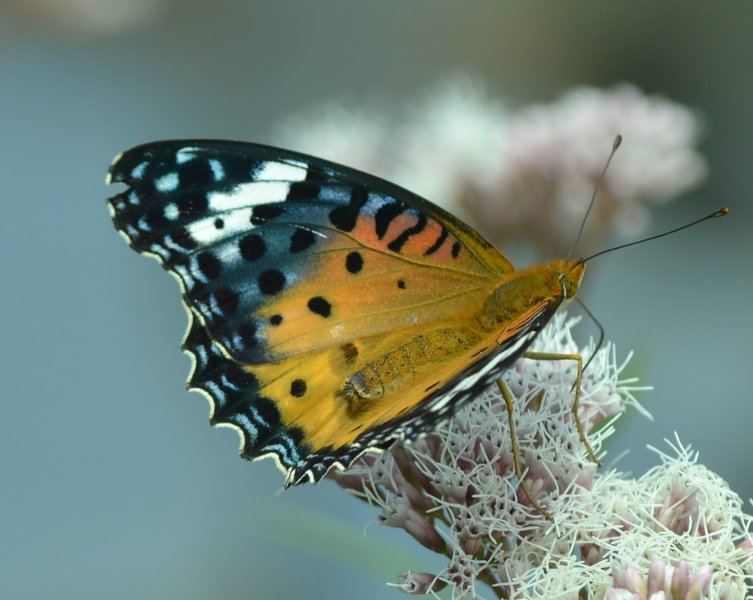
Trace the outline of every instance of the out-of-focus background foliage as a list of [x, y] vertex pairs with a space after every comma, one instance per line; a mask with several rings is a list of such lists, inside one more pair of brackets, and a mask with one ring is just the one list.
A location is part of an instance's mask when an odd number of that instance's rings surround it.
[[701, 461], [727, 479], [743, 498], [753, 496], [752, 396], [748, 370], [753, 336], [752, 291], [753, 6], [748, 2], [543, 2], [530, 4], [486, 1], [262, 2], [239, 0], [148, 2], [0, 1], [0, 247], [2, 254], [2, 408], [0, 425], [0, 598], [386, 598], [399, 594], [383, 585], [405, 569], [428, 570], [438, 560], [399, 533], [364, 524], [375, 514], [331, 483], [279, 493], [283, 479], [270, 461], [251, 465], [236, 458], [236, 434], [207, 427], [207, 402], [183, 388], [190, 361], [177, 350], [186, 323], [176, 284], [153, 263], [135, 256], [114, 232], [105, 205], [104, 172], [115, 153], [141, 142], [171, 137], [221, 137], [269, 142], [276, 122], [326, 101], [400, 108], [450, 76], [472, 74], [512, 107], [553, 100], [574, 85], [608, 86], [624, 80], [698, 109], [706, 121], [703, 146], [711, 174], [699, 189], [656, 212], [652, 229], [659, 231], [728, 204], [731, 216], [665, 240], [606, 257], [589, 272], [582, 294], [622, 353], [636, 349], [635, 370], [657, 390], [640, 396], [656, 422], [632, 415], [623, 422], [610, 457], [630, 448], [620, 467], [640, 473], [657, 461], [644, 444], [659, 445], [676, 430], [701, 453]]

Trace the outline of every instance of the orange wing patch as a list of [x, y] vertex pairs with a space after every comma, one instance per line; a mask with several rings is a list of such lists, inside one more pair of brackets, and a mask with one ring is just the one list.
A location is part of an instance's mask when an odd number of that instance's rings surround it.
[[262, 305], [254, 314], [268, 324], [265, 341], [269, 356], [277, 360], [375, 335], [418, 325], [426, 326], [451, 320], [459, 314], [477, 310], [493, 288], [499, 276], [481, 268], [472, 254], [463, 248], [458, 240], [436, 221], [429, 221], [418, 235], [406, 237], [399, 253], [390, 249], [403, 233], [417, 226], [417, 216], [401, 215], [392, 219], [388, 227], [381, 231], [373, 215], [360, 215], [353, 231], [346, 233], [323, 229], [324, 239], [317, 244], [316, 251], [297, 259], [306, 261], [306, 277]]

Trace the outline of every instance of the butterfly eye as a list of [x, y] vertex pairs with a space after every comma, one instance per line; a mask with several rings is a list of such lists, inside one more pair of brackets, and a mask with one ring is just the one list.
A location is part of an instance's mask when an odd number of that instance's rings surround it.
[[565, 298], [569, 297], [568, 294], [567, 276], [564, 272], [560, 272], [562, 273], [559, 273], [558, 278], [563, 290], [563, 294]]

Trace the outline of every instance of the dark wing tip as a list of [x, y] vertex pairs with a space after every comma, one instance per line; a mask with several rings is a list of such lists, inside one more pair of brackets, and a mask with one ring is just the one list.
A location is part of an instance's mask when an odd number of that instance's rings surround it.
[[139, 179], [138, 167], [149, 163], [158, 162], [163, 158], [172, 158], [179, 150], [198, 146], [201, 142], [193, 140], [165, 140], [140, 144], [116, 155], [110, 164], [106, 178], [106, 184], [119, 183], [124, 183], [128, 185]]
[[148, 160], [152, 160], [154, 155], [154, 151], [159, 147], [160, 143], [154, 144], [146, 144], [140, 145], [120, 153], [114, 157], [108, 169], [106, 180], [106, 184], [119, 183], [131, 184], [135, 178], [135, 172], [137, 166]]

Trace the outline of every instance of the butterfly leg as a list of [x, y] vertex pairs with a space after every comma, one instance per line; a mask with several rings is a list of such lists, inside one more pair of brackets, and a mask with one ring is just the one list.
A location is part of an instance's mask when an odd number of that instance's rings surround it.
[[572, 360], [577, 362], [577, 374], [576, 381], [574, 385], [574, 399], [571, 410], [579, 437], [585, 447], [590, 459], [595, 463], [600, 466], [602, 465], [588, 441], [581, 421], [578, 414], [580, 399], [583, 364], [582, 356], [577, 354], [551, 353], [526, 351], [523, 355], [526, 358], [534, 360]]
[[533, 496], [524, 478], [524, 474], [520, 462], [519, 450], [514, 420], [514, 406], [511, 391], [502, 377], [497, 379], [498, 387], [503, 397], [507, 410], [511, 441], [514, 471], [519, 481], [520, 487], [530, 502], [532, 506], [548, 520], [553, 521], [552, 515], [545, 509], [540, 504]]

